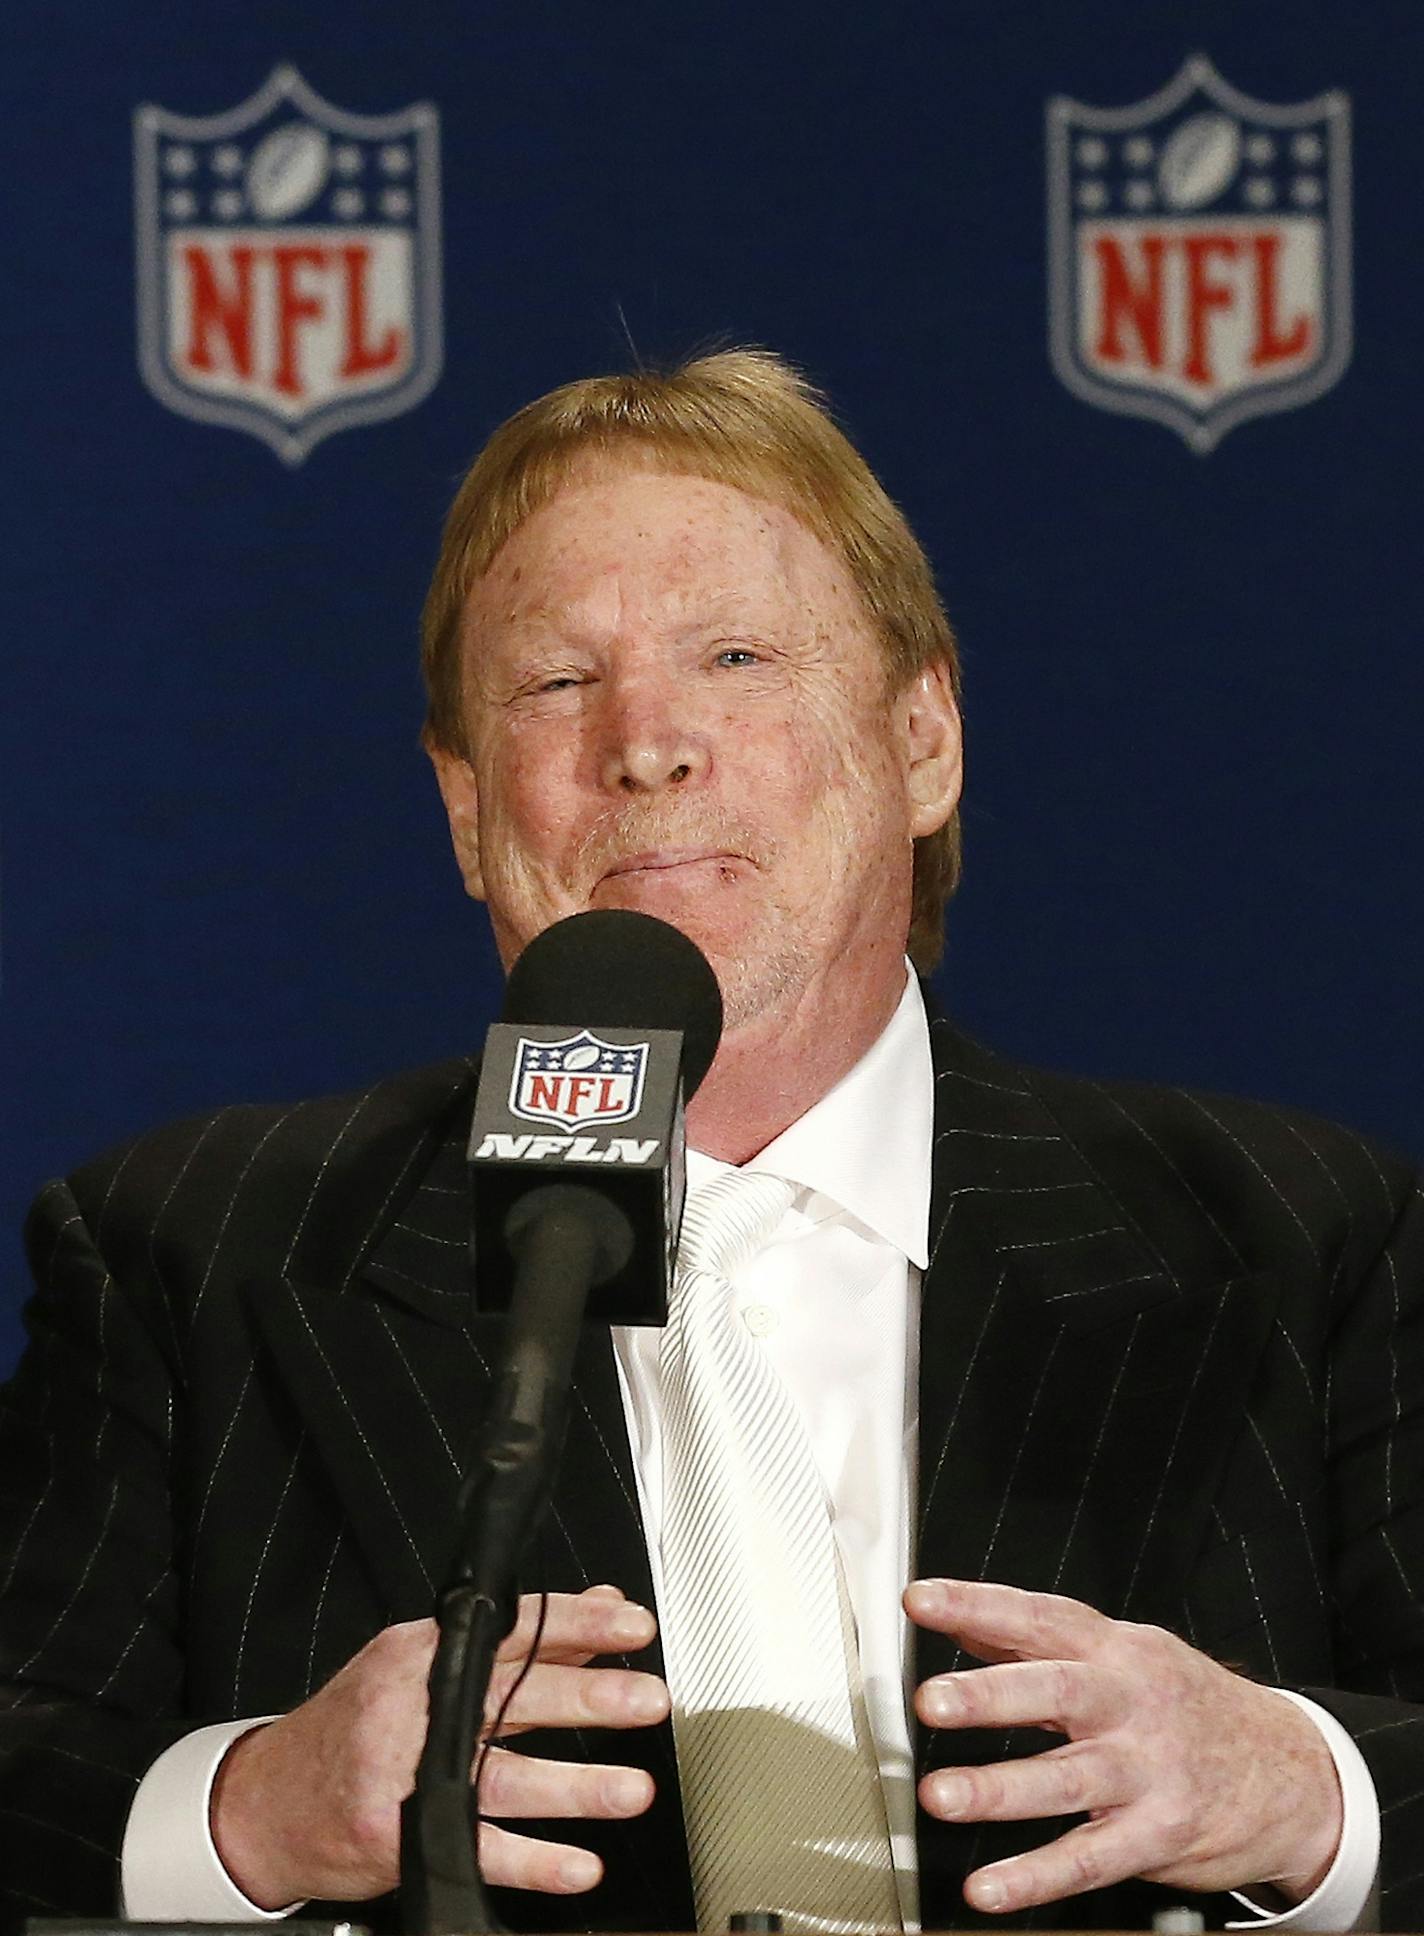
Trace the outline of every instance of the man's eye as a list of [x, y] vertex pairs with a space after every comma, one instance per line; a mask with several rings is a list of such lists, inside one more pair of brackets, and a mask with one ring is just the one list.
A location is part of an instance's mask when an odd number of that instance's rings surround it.
[[750, 648], [734, 647], [724, 649], [717, 654], [716, 663], [720, 665], [727, 665], [738, 667], [760, 663], [760, 654]]

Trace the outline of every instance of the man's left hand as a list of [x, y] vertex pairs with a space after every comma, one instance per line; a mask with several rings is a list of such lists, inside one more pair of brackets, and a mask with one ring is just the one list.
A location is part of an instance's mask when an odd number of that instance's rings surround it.
[[1165, 1630], [1110, 1619], [1076, 1600], [993, 1584], [926, 1579], [908, 1587], [904, 1605], [917, 1624], [951, 1636], [986, 1665], [925, 1680], [916, 1691], [916, 1712], [935, 1728], [1040, 1727], [1069, 1737], [1064, 1745], [1021, 1760], [987, 1766], [941, 1768], [920, 1781], [918, 1797], [929, 1814], [948, 1821], [1021, 1820], [1085, 1813], [1090, 1819], [1036, 1850], [977, 1870], [965, 1881], [965, 1899], [982, 1912], [1014, 1912], [1136, 1877], [1195, 1892], [1269, 1885], [1300, 1902], [1322, 1882], [1339, 1844], [1344, 1812], [1332, 1755], [1310, 1716], [1270, 1689], [1235, 1674]]

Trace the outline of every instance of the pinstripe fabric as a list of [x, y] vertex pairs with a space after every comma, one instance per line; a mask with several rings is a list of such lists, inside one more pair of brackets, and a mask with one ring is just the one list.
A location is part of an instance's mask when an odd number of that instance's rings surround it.
[[[14, 1909], [98, 1910], [111, 1905], [122, 1825], [138, 1776], [188, 1726], [296, 1703], [387, 1620], [424, 1614], [449, 1545], [456, 1478], [481, 1401], [493, 1339], [466, 1318], [460, 1132], [469, 1072], [458, 1063], [292, 1110], [242, 1109], [154, 1133], [43, 1193], [31, 1220], [33, 1345], [0, 1408], [0, 1902]], [[1249, 1672], [1304, 1689], [1358, 1738], [1383, 1799], [1383, 1926], [1424, 1925], [1424, 1678], [1424, 1205], [1408, 1168], [1341, 1129], [1253, 1105], [1041, 1075], [1003, 1062], [934, 1023], [937, 1104], [930, 1264], [923, 1287], [919, 1569], [1058, 1588], [1120, 1615], [1161, 1622]], [[651, 1596], [612, 1353], [592, 1336], [581, 1350], [564, 1475], [530, 1578], [564, 1590], [611, 1578], [642, 1599]], [[619, 1739], [659, 1782], [655, 1809], [639, 1823], [590, 1825], [609, 1876], [590, 1899], [502, 1903], [516, 1927], [690, 1927], [692, 1912], [669, 1727]], [[923, 1824], [920, 1847], [925, 1925], [976, 1922], [957, 1897], [964, 1866], [1041, 1838], [1044, 1827]], [[1154, 1892], [1131, 1884], [1036, 1917], [1075, 1927], [1141, 1924]], [[1033, 1738], [921, 1736], [922, 1765], [1041, 1747]], [[574, 1759], [607, 1751], [596, 1735], [536, 1744]], [[953, 1647], [926, 1636], [917, 1672], [949, 1666]]]

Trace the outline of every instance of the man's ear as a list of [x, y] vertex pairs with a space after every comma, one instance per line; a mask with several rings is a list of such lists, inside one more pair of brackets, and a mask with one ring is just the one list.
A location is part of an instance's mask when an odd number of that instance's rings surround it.
[[478, 799], [474, 772], [469, 762], [458, 754], [427, 739], [426, 749], [432, 761], [448, 820], [454, 852], [467, 893], [474, 898], [484, 901], [485, 895], [480, 861]]
[[908, 797], [911, 817], [910, 833], [916, 840], [936, 831], [948, 821], [959, 802], [963, 778], [961, 721], [947, 666], [937, 662], [914, 676], [900, 695], [906, 737]]

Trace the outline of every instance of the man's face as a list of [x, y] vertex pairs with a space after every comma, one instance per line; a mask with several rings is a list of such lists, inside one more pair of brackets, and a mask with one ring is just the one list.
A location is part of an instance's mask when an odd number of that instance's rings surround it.
[[[703, 947], [722, 983], [730, 1027], [800, 1002], [819, 987], [847, 1000], [866, 984], [895, 986], [909, 918], [912, 838], [942, 823], [957, 791], [957, 722], [945, 680], [927, 673], [898, 696], [887, 692], [883, 656], [844, 566], [793, 514], [706, 478], [589, 465], [517, 530], [469, 597], [463, 635], [469, 761], [436, 759], [467, 888], [486, 901], [506, 968], [532, 937], [565, 915], [590, 908], [635, 907], [673, 923]], [[953, 747], [926, 751], [949, 732]]]

